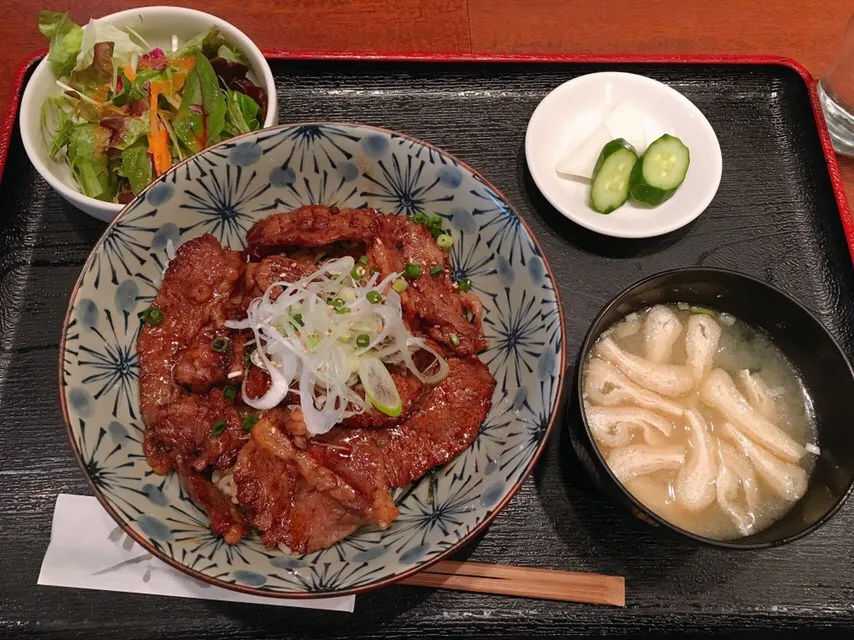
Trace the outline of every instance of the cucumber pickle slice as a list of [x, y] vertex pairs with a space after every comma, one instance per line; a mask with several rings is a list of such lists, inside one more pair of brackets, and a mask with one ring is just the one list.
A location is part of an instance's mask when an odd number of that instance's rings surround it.
[[635, 164], [630, 177], [629, 186], [631, 197], [638, 202], [652, 206], [658, 205], [670, 198], [684, 181], [690, 162], [690, 152], [680, 139], [665, 133], [649, 145], [640, 160]]
[[590, 203], [592, 208], [599, 213], [608, 214], [623, 205], [629, 197], [630, 178], [633, 173], [633, 168], [638, 164], [638, 157], [636, 151], [625, 139], [618, 138], [607, 143], [603, 148], [596, 163], [591, 180]]

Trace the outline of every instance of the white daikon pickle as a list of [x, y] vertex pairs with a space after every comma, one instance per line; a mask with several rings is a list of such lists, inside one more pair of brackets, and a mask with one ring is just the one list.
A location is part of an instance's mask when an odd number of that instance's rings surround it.
[[556, 165], [556, 171], [560, 175], [590, 180], [598, 158], [604, 146], [613, 139], [604, 125], [600, 125], [588, 136], [566, 154]]
[[645, 127], [645, 114], [637, 107], [631, 103], [624, 102], [616, 105], [606, 120], [605, 126], [610, 134], [610, 139], [622, 138], [632, 145], [639, 156], [643, 154], [647, 143]]

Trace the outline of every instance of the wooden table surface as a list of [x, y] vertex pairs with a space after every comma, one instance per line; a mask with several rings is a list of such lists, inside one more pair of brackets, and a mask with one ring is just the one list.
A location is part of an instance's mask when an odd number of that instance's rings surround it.
[[[240, 27], [263, 48], [314, 50], [390, 50], [394, 51], [630, 53], [772, 54], [795, 58], [817, 78], [824, 72], [838, 49], [845, 23], [854, 10], [851, 0], [685, 0], [675, 3], [669, 0], [610, 0], [605, 10], [603, 3], [582, 0], [288, 0], [185, 0], [181, 4], [214, 13]], [[13, 71], [21, 59], [46, 45], [37, 28], [37, 13], [43, 8], [59, 11], [69, 9], [78, 23], [99, 15], [147, 4], [133, 0], [0, 0], [0, 71], [0, 108], [5, 108]], [[854, 160], [840, 160], [849, 201], [854, 201]]]

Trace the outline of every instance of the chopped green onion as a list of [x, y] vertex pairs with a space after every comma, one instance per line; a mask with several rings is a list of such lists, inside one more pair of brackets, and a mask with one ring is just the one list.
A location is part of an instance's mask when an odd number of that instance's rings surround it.
[[364, 348], [368, 346], [370, 342], [370, 336], [367, 334], [360, 334], [356, 339], [356, 345], [361, 348]]
[[221, 434], [226, 430], [227, 426], [226, 420], [222, 419], [217, 419], [213, 424], [210, 431], [210, 437], [215, 437]]
[[247, 349], [244, 354], [244, 366], [248, 367], [249, 366], [250, 366], [252, 361], [251, 358], [252, 354], [254, 351], [254, 349]]
[[422, 272], [422, 268], [419, 264], [411, 263], [407, 263], [404, 269], [404, 276], [407, 278], [415, 278], [420, 276]]
[[436, 242], [440, 248], [450, 248], [454, 243], [453, 237], [447, 234], [443, 233], [436, 238]]
[[417, 224], [423, 224], [427, 222], [427, 217], [424, 213], [420, 212], [418, 212], [412, 217], [412, 221]]
[[440, 228], [443, 223], [442, 217], [437, 215], [433, 215], [428, 217], [427, 224], [431, 229]]
[[223, 388], [223, 397], [227, 400], [232, 401], [236, 399], [237, 395], [237, 390], [233, 385], [228, 385]]
[[297, 313], [292, 316], [292, 320], [299, 326], [303, 328], [304, 324], [301, 313]]
[[318, 345], [320, 340], [317, 335], [311, 335], [307, 337], [306, 341], [309, 350], [314, 349]]
[[229, 346], [230, 341], [227, 337], [221, 336], [216, 338], [212, 341], [211, 346], [212, 350], [218, 353], [225, 353]]
[[431, 276], [435, 277], [443, 273], [444, 272], [444, 268], [440, 265], [437, 264], [431, 268], [430, 273]]
[[472, 284], [469, 278], [465, 277], [458, 281], [458, 287], [460, 291], [467, 292], [472, 289]]
[[245, 417], [242, 423], [242, 429], [247, 432], [251, 431], [254, 426], [259, 420], [261, 416], [254, 415]]
[[368, 301], [373, 304], [378, 304], [382, 302], [383, 298], [381, 294], [375, 290], [371, 290], [365, 295]]
[[353, 310], [349, 307], [345, 306], [342, 307], [337, 309], [336, 312], [338, 314], [346, 314], [351, 312]]
[[360, 280], [364, 278], [366, 274], [366, 268], [360, 264], [355, 266], [350, 273], [351, 277], [355, 280]]
[[344, 300], [340, 298], [336, 298], [331, 301], [330, 305], [337, 310], [342, 308], [345, 304]]
[[363, 265], [367, 265], [369, 261], [368, 256], [364, 255], [359, 258], [358, 263], [359, 264]]
[[449, 333], [449, 338], [452, 344], [456, 347], [460, 345], [460, 340], [456, 333]]
[[707, 307], [697, 306], [690, 306], [689, 309], [690, 312], [696, 314], [701, 314], [708, 315], [714, 317], [718, 315], [716, 311]]
[[409, 285], [405, 280], [401, 279], [397, 279], [392, 285], [392, 287], [396, 292], [401, 293], [408, 289]]
[[154, 326], [160, 324], [163, 320], [164, 316], [163, 311], [155, 307], [150, 307], [145, 310], [139, 314], [143, 319], [146, 322], [150, 325]]
[[442, 227], [432, 227], [431, 226], [430, 231], [431, 234], [434, 239], [438, 239], [438, 237], [444, 234], [444, 231], [440, 228]]

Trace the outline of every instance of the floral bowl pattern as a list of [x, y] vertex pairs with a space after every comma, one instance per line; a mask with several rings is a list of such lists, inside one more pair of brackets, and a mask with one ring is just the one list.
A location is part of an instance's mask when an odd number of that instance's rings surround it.
[[[501, 194], [469, 167], [434, 147], [398, 133], [362, 125], [325, 123], [290, 125], [257, 132], [217, 145], [173, 168], [124, 209], [98, 242], [83, 270], [71, 298], [61, 347], [60, 392], [71, 443], [102, 505], [131, 536], [159, 558], [203, 581], [260, 595], [306, 598], [351, 593], [391, 583], [445, 556], [486, 526], [512, 497], [535, 463], [554, 421], [564, 382], [565, 352], [562, 315], [552, 274], [531, 232]], [[187, 498], [174, 474], [162, 477], [151, 472], [142, 451], [143, 428], [138, 407], [138, 358], [135, 342], [141, 325], [137, 314], [154, 299], [167, 259], [167, 248], [207, 232], [234, 248], [242, 247], [246, 232], [258, 218], [309, 203], [374, 208], [396, 214], [430, 213], [444, 217], [455, 239], [450, 258], [456, 278], [470, 277], [485, 306], [485, 330], [490, 346], [481, 356], [497, 379], [493, 407], [472, 446], [456, 459], [394, 495], [401, 514], [388, 531], [366, 528], [323, 551], [298, 557], [265, 548], [255, 535], [232, 547], [210, 533], [206, 516]]]

